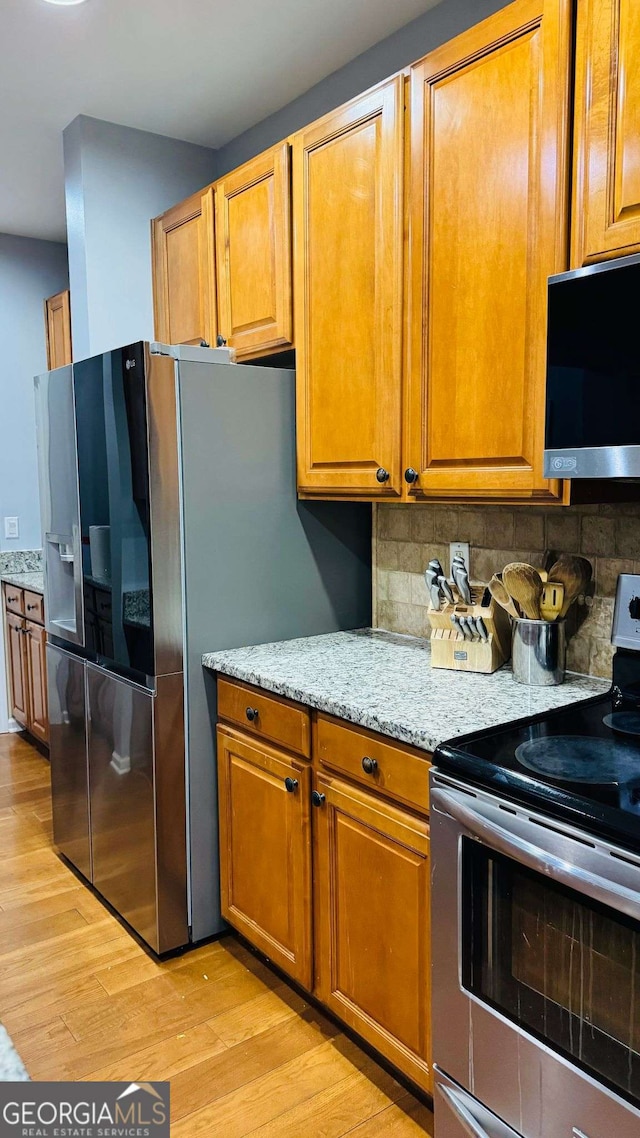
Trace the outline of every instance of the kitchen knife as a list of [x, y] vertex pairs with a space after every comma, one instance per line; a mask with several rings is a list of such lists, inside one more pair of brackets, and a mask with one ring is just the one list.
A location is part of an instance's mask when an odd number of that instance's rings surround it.
[[462, 626], [461, 626], [459, 617], [454, 613], [453, 613], [450, 618], [452, 624], [457, 632], [463, 634]]
[[429, 563], [428, 568], [435, 571], [437, 576], [443, 576], [444, 574], [441, 564], [437, 558], [433, 558]]
[[480, 617], [475, 618], [475, 626], [477, 631], [484, 642], [488, 642], [489, 638], [487, 630], [484, 622], [481, 616]]
[[430, 567], [425, 571], [425, 580], [430, 596], [432, 607], [435, 611], [440, 611], [440, 591], [437, 582], [437, 574], [435, 570]]
[[458, 620], [465, 639], [472, 641], [474, 640], [474, 635], [471, 629], [468, 618], [459, 615]]
[[465, 603], [470, 605], [472, 602], [467, 569], [463, 566], [456, 566], [454, 573], [454, 578], [462, 599]]
[[449, 583], [447, 579], [444, 575], [438, 575], [437, 582], [440, 589], [449, 603], [455, 603], [455, 599]]

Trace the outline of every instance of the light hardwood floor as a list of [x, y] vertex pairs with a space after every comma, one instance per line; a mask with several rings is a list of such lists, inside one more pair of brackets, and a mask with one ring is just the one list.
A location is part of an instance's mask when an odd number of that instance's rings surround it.
[[32, 1078], [39, 1080], [81, 1079], [170, 1080], [173, 1138], [237, 1138], [250, 1134], [258, 1138], [336, 1138], [348, 1134], [358, 1138], [408, 1138], [433, 1133], [432, 1113], [317, 1010], [308, 1004], [231, 935], [164, 964], [153, 961], [57, 856], [52, 849], [48, 762], [31, 746], [18, 736], [0, 735], [0, 1018], [11, 1035]]

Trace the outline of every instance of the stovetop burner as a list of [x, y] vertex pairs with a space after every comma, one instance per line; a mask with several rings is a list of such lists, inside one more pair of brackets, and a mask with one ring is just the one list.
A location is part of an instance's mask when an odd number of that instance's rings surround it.
[[515, 750], [515, 757], [525, 767], [538, 775], [567, 782], [605, 785], [610, 784], [625, 785], [634, 782], [640, 782], [640, 754], [637, 748], [614, 740], [574, 735], [560, 735], [531, 740], [521, 743]]
[[520, 801], [527, 801], [579, 826], [587, 826], [608, 838], [613, 837], [640, 854], [640, 575], [620, 575], [616, 603], [613, 641], [617, 650], [614, 655], [611, 691], [595, 698], [441, 745], [434, 754], [434, 765], [461, 774], [465, 773], [474, 781]]
[[636, 711], [616, 711], [603, 716], [603, 723], [615, 732], [626, 735], [635, 736], [640, 736], [640, 712]]

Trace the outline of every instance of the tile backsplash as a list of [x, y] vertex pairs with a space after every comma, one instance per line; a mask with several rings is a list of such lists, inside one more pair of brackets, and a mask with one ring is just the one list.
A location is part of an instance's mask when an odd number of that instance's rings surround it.
[[590, 560], [595, 578], [585, 604], [575, 606], [568, 622], [567, 666], [572, 671], [610, 677], [613, 650], [610, 641], [616, 583], [619, 573], [640, 572], [640, 504], [562, 507], [520, 507], [381, 504], [374, 508], [374, 623], [384, 629], [421, 636], [430, 634], [427, 616], [428, 596], [423, 574], [430, 557], [438, 557], [447, 572], [449, 565], [449, 543], [456, 540], [470, 542], [471, 580], [487, 581], [509, 561], [520, 560], [541, 566], [545, 550], [580, 554]]

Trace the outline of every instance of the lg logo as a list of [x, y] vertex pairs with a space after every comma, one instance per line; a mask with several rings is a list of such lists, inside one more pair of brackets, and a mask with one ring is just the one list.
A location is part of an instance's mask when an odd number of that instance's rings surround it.
[[575, 471], [577, 467], [577, 461], [576, 457], [554, 457], [551, 464], [554, 471], [564, 472], [569, 471]]
[[133, 359], [127, 359], [125, 363], [126, 370], [128, 370], [132, 369], [136, 367], [136, 362], [135, 358], [131, 358]]

